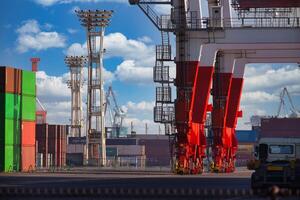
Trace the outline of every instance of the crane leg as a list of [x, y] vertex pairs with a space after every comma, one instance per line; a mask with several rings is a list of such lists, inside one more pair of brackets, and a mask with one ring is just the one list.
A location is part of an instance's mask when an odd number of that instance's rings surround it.
[[210, 87], [213, 73], [213, 67], [203, 67], [199, 66], [199, 62], [189, 62], [184, 64], [177, 63], [177, 75], [176, 79], [177, 93], [177, 99], [175, 103], [175, 114], [176, 122], [178, 147], [177, 152], [177, 173], [193, 174], [203, 173], [203, 158], [205, 157], [206, 143], [204, 128], [204, 124], [206, 117], [206, 111], [208, 103]]
[[214, 74], [213, 87], [213, 98], [212, 121], [212, 128], [214, 136], [213, 139], [213, 152], [214, 166], [213, 171], [218, 172], [225, 172], [227, 167], [228, 167], [228, 163], [229, 159], [228, 154], [230, 150], [231, 142], [231, 135], [226, 130], [226, 120], [228, 104], [228, 98], [230, 90], [232, 78], [232, 73], [223, 73], [217, 72]]
[[234, 171], [236, 158], [237, 144], [237, 140], [235, 132], [238, 117], [241, 117], [239, 110], [242, 91], [243, 85], [243, 78], [239, 77], [233, 77], [232, 80], [230, 91], [229, 99], [227, 116], [226, 125], [226, 132], [232, 136], [231, 146], [229, 158], [230, 159], [230, 163], [228, 171], [230, 172]]

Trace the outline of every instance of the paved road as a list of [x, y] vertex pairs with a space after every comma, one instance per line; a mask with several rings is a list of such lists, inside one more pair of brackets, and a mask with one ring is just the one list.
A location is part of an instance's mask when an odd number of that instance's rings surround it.
[[85, 173], [83, 172], [79, 173], [72, 171], [74, 172], [46, 173], [34, 173], [28, 174], [22, 173], [0, 174], [0, 187], [52, 187], [66, 188], [70, 187], [75, 188], [83, 187], [88, 188], [94, 187], [101, 188], [211, 188], [248, 189], [250, 188], [250, 172], [240, 172], [232, 174], [206, 174], [193, 176], [189, 175], [185, 176], [175, 175], [164, 172], [104, 172], [90, 173], [92, 172]]

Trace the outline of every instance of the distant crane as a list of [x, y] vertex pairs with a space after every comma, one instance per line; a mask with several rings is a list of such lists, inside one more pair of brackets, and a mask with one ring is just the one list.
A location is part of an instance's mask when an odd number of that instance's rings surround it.
[[285, 96], [289, 97], [288, 98], [288, 102], [289, 100], [291, 115], [290, 113], [289, 117], [294, 118], [300, 117], [300, 113], [295, 107], [291, 97], [286, 87], [284, 87], [280, 94], [280, 102], [276, 117], [279, 117], [281, 113], [282, 110], [287, 113], [286, 110], [287, 112], [287, 105], [285, 100]]
[[[105, 115], [108, 113], [109, 120], [111, 124], [111, 129], [113, 134], [112, 135], [116, 137], [119, 137], [121, 132], [121, 130], [123, 127], [123, 121], [126, 115], [126, 114], [120, 107], [117, 102], [116, 97], [112, 88], [110, 85], [106, 93], [105, 100], [106, 100], [105, 105]], [[112, 102], [111, 100], [112, 98]]]

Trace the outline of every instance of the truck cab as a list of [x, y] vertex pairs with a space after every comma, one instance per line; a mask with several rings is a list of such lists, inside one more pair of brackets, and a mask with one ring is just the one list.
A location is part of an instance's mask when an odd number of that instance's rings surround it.
[[276, 185], [282, 187], [286, 187], [290, 188], [293, 187], [300, 188], [300, 138], [260, 138], [258, 142], [255, 147], [255, 165], [254, 167], [255, 171], [252, 175], [251, 180], [251, 185], [253, 189], [256, 189]]

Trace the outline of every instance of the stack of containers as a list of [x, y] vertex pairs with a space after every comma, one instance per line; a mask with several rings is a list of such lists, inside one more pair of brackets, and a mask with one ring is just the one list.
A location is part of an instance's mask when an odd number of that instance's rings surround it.
[[9, 67], [0, 67], [0, 171], [6, 171], [4, 172], [15, 171], [19, 171], [20, 165], [20, 109], [21, 77], [21, 70], [16, 69]]
[[66, 156], [67, 134], [67, 126], [63, 125], [58, 125], [57, 128], [57, 146], [56, 161], [56, 166], [59, 167], [64, 167], [66, 164]]
[[36, 156], [35, 141], [36, 112], [36, 75], [34, 72], [22, 70], [22, 79], [21, 102], [21, 157], [21, 171], [30, 171], [35, 169], [35, 160]]

